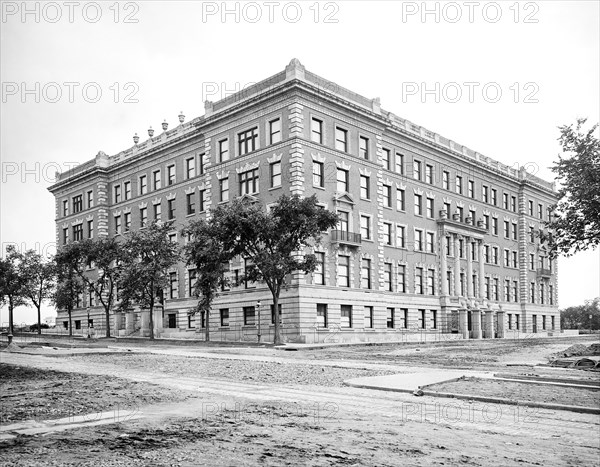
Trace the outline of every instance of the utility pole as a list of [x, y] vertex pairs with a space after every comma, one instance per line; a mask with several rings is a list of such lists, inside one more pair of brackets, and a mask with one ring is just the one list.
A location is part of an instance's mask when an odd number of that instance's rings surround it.
[[256, 304], [257, 314], [257, 333], [258, 343], [262, 342], [261, 341], [261, 314], [260, 312], [261, 302], [259, 299]]

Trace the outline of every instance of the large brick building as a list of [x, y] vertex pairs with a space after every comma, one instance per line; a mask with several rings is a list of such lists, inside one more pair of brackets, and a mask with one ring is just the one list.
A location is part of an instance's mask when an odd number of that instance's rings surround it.
[[[282, 293], [282, 319], [285, 338], [302, 342], [334, 340], [398, 340], [401, 335], [442, 333], [459, 338], [501, 337], [522, 333], [548, 333], [559, 330], [556, 269], [536, 235], [556, 198], [553, 184], [493, 160], [382, 109], [378, 99], [368, 99], [309, 72], [295, 59], [282, 72], [217, 102], [205, 102], [205, 114], [186, 123], [182, 114], [175, 129], [163, 122], [163, 132], [142, 142], [135, 135], [134, 146], [111, 157], [101, 152], [93, 159], [63, 174], [50, 190], [56, 197], [57, 242], [61, 244], [78, 239], [125, 235], [155, 219], [174, 219], [173, 241], [185, 242], [178, 233], [188, 221], [237, 196], [252, 196], [269, 205], [282, 194], [315, 195], [326, 208], [337, 211], [342, 219], [337, 229], [326, 233], [316, 253], [321, 263], [315, 274], [295, 274], [288, 289]], [[262, 335], [272, 338], [273, 314], [270, 291], [261, 284], [245, 284], [223, 292], [214, 305], [209, 324], [214, 339], [256, 339], [257, 319], [261, 315]], [[154, 321], [159, 335], [197, 336], [206, 324], [203, 317], [187, 316], [197, 301], [190, 294], [195, 274], [183, 262], [172, 269], [164, 307], [157, 310]], [[147, 334], [148, 312], [136, 310], [114, 316], [114, 325], [120, 335]], [[85, 327], [88, 312], [98, 328], [104, 316], [92, 297], [82, 297], [80, 306], [74, 313], [75, 327]], [[229, 274], [237, 275], [244, 269], [244, 261], [232, 262]], [[65, 323], [64, 312], [59, 311], [58, 323]]]

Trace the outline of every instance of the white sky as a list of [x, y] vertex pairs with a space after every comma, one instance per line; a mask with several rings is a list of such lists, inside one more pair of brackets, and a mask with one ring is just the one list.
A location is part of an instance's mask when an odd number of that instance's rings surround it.
[[[2, 99], [1, 115], [1, 247], [12, 241], [24, 248], [52, 251], [55, 237], [54, 198], [47, 190], [55, 171], [93, 158], [100, 150], [112, 155], [131, 146], [135, 131], [145, 140], [149, 126], [158, 129], [165, 118], [173, 128], [182, 109], [188, 120], [204, 113], [204, 99], [214, 100], [282, 70], [296, 56], [308, 69], [368, 98], [380, 97], [383, 108], [510, 166], [527, 165], [548, 181], [553, 177], [548, 168], [559, 152], [557, 127], [587, 116], [591, 122], [599, 121], [599, 1], [581, 1], [497, 2], [481, 2], [470, 12], [468, 2], [427, 2], [427, 8], [440, 14], [421, 17], [422, 2], [376, 2], [368, 1], [316, 2], [237, 3], [240, 14], [220, 17], [221, 2], [174, 1], [122, 2], [117, 10], [112, 2], [80, 2], [71, 13], [65, 3], [28, 2], [27, 6], [33, 13], [22, 16], [22, 2], [3, 2], [0, 26]], [[559, 306], [566, 307], [600, 295], [600, 254], [597, 250], [559, 261]], [[14, 322], [34, 322], [34, 309], [18, 308]], [[476, 83], [472, 103], [467, 83]], [[0, 310], [0, 322], [7, 322], [7, 310]], [[454, 103], [457, 86], [457, 82], [463, 97]], [[503, 91], [497, 102], [492, 102], [497, 88]], [[435, 92], [421, 97], [423, 86]], [[49, 306], [41, 316], [54, 315]], [[103, 94], [94, 102], [96, 88]], [[263, 17], [253, 22], [259, 10]], [[436, 103], [435, 85], [440, 86]], [[236, 2], [227, 3], [234, 12]]]

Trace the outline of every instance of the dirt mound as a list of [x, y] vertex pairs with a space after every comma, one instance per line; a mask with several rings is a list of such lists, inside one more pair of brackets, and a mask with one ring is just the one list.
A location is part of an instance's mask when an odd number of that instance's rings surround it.
[[581, 356], [600, 356], [600, 344], [595, 343], [588, 346], [581, 344], [576, 344], [571, 346], [564, 351], [555, 353], [550, 355], [551, 359], [562, 358], [574, 357]]

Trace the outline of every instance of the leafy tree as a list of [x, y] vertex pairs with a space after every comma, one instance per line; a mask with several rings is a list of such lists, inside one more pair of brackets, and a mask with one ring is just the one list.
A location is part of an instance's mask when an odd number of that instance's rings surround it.
[[183, 235], [189, 235], [191, 239], [185, 247], [185, 256], [187, 260], [187, 264], [195, 266], [197, 275], [194, 294], [200, 299], [194, 313], [203, 313], [205, 320], [205, 340], [210, 341], [209, 315], [213, 301], [218, 295], [220, 289], [229, 285], [229, 279], [227, 275], [229, 261], [234, 257], [232, 250], [226, 248], [213, 216], [209, 220], [201, 219], [192, 221], [182, 232]]
[[569, 307], [561, 311], [561, 328], [566, 329], [591, 329], [596, 330], [600, 329], [600, 296], [592, 300], [586, 300], [584, 305]]
[[124, 269], [123, 262], [125, 251], [119, 242], [113, 238], [104, 238], [96, 240], [88, 239], [67, 244], [57, 254], [57, 262], [68, 264], [72, 266], [83, 283], [86, 289], [93, 292], [105, 310], [106, 324], [106, 337], [111, 337], [110, 330], [110, 312], [116, 300], [117, 287]]
[[0, 260], [0, 305], [8, 304], [9, 316], [9, 345], [12, 341], [12, 336], [14, 332], [14, 324], [13, 313], [15, 307], [27, 305], [25, 290], [25, 281], [19, 269], [20, 261], [20, 254], [13, 245], [9, 245], [6, 250], [6, 257]]
[[335, 226], [339, 220], [339, 216], [318, 206], [316, 195], [303, 199], [296, 195], [290, 196], [284, 195], [267, 211], [264, 207], [240, 197], [226, 206], [219, 206], [213, 212], [214, 222], [225, 249], [252, 261], [253, 267], [246, 270], [241, 280], [264, 281], [272, 294], [276, 318], [274, 344], [282, 344], [280, 321], [278, 317], [280, 291], [288, 285], [288, 276], [295, 271], [312, 272], [316, 269], [317, 264], [315, 255], [305, 251], [319, 243], [323, 232]]
[[576, 127], [572, 125], [559, 127], [561, 134], [559, 139], [564, 153], [571, 156], [565, 159], [559, 155], [559, 160], [555, 163], [551, 170], [557, 174], [556, 180], [562, 185], [558, 193], [560, 198], [557, 204], [553, 206], [555, 213], [554, 218], [544, 223], [550, 230], [550, 234], [542, 234], [542, 239], [547, 240], [551, 256], [555, 257], [562, 253], [566, 256], [570, 256], [575, 253], [590, 248], [595, 249], [600, 242], [600, 141], [594, 134], [598, 128], [597, 124], [586, 132], [581, 129], [587, 119], [578, 119]]
[[85, 288], [82, 280], [77, 273], [79, 259], [63, 249], [59, 251], [55, 258], [55, 266], [56, 270], [57, 284], [53, 298], [53, 302], [58, 309], [64, 309], [67, 311], [69, 324], [69, 335], [72, 336], [72, 312], [76, 305], [78, 300], [78, 296], [83, 293]]
[[167, 286], [169, 281], [168, 269], [179, 261], [180, 255], [178, 244], [170, 241], [167, 235], [172, 228], [172, 223], [161, 224], [153, 223], [146, 228], [135, 232], [128, 235], [123, 243], [123, 248], [125, 253], [122, 273], [119, 278], [119, 290], [121, 302], [119, 308], [123, 310], [129, 310], [133, 304], [138, 304], [144, 308], [149, 308], [150, 314], [150, 338], [154, 340], [154, 327], [153, 314], [157, 299], [163, 304], [162, 291]]
[[32, 250], [28, 250], [23, 254], [19, 254], [19, 272], [22, 276], [24, 281], [24, 294], [37, 309], [37, 328], [38, 334], [41, 334], [41, 307], [44, 300], [52, 298], [56, 284], [56, 269], [54, 263], [43, 259], [41, 255]]

